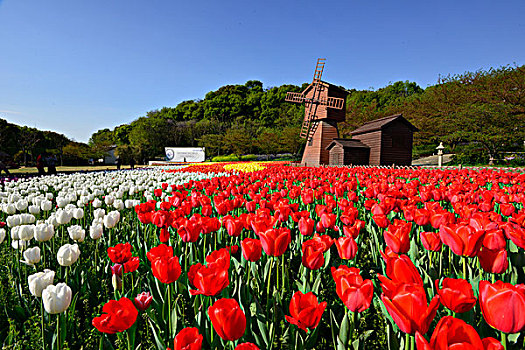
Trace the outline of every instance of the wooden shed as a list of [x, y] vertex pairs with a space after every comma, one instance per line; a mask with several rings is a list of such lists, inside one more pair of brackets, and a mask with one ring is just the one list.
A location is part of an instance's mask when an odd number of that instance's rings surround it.
[[357, 140], [370, 148], [369, 159], [369, 165], [411, 165], [412, 157], [413, 133], [419, 131], [416, 127], [406, 120], [401, 114], [399, 114], [367, 122], [357, 129], [351, 132], [352, 140]]
[[335, 138], [326, 149], [329, 151], [329, 165], [367, 165], [369, 161], [370, 148], [358, 140]]

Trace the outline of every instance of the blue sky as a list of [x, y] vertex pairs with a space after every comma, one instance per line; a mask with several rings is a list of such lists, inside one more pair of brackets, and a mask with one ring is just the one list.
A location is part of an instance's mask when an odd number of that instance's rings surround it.
[[130, 122], [151, 110], [167, 106], [176, 106], [180, 101], [203, 98], [206, 93], [226, 84], [242, 84], [251, 79], [261, 80], [265, 87], [311, 82], [316, 59], [323, 56], [327, 59], [323, 79], [342, 86], [359, 89], [379, 88], [398, 80], [415, 81], [423, 87], [437, 83], [438, 76], [512, 64], [525, 65], [525, 1], [456, 1], [351, 1], [284, 1], [245, 1], [91, 0], [0, 0], [0, 117], [15, 123], [60, 132], [78, 141], [86, 142], [94, 131]]

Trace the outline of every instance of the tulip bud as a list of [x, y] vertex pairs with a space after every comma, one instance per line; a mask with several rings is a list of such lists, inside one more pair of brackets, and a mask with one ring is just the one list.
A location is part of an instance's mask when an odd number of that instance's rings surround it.
[[50, 285], [45, 288], [42, 293], [42, 296], [44, 307], [47, 313], [52, 314], [58, 314], [64, 312], [70, 305], [72, 297], [72, 292], [71, 288], [64, 283], [59, 283], [56, 285]]
[[74, 225], [67, 228], [69, 235], [71, 239], [77, 242], [83, 242], [85, 238], [85, 230], [81, 228], [82, 227], [78, 225]]
[[150, 305], [153, 298], [150, 294], [149, 292], [141, 292], [143, 293], [137, 295], [134, 299], [134, 303], [135, 305], [140, 311], [144, 311], [148, 309]]
[[23, 256], [25, 260], [21, 260], [24, 264], [31, 265], [31, 266], [36, 264], [40, 262], [41, 258], [40, 249], [39, 247], [32, 247], [34, 248], [30, 248], [26, 249], [23, 253]]
[[57, 253], [57, 259], [60, 265], [63, 266], [70, 266], [74, 263], [76, 262], [80, 255], [80, 251], [77, 244], [72, 245], [70, 244], [66, 244], [59, 248], [59, 249]]
[[45, 288], [53, 283], [55, 272], [46, 268], [43, 272], [39, 272], [28, 276], [28, 280], [29, 288], [31, 294], [37, 297], [41, 297], [42, 293]]

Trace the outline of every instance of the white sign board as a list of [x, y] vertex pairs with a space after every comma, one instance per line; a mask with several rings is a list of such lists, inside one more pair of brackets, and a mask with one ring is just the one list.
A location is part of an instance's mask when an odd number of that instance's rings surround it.
[[166, 159], [170, 162], [205, 162], [205, 148], [203, 147], [198, 148], [184, 147], [177, 148], [173, 147], [165, 147]]

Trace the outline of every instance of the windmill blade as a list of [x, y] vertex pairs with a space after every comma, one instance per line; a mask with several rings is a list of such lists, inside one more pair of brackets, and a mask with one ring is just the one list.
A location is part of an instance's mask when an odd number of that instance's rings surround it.
[[339, 109], [343, 108], [343, 107], [345, 100], [341, 98], [329, 97], [325, 98], [320, 98], [319, 103], [319, 104], [324, 105], [325, 105], [330, 108]]
[[304, 95], [300, 93], [294, 92], [287, 92], [287, 94], [285, 98], [285, 101], [289, 102], [302, 103], [304, 100]]
[[324, 68], [326, 58], [318, 58], [316, 66], [314, 73], [313, 83], [315, 83], [321, 80], [322, 75]]

